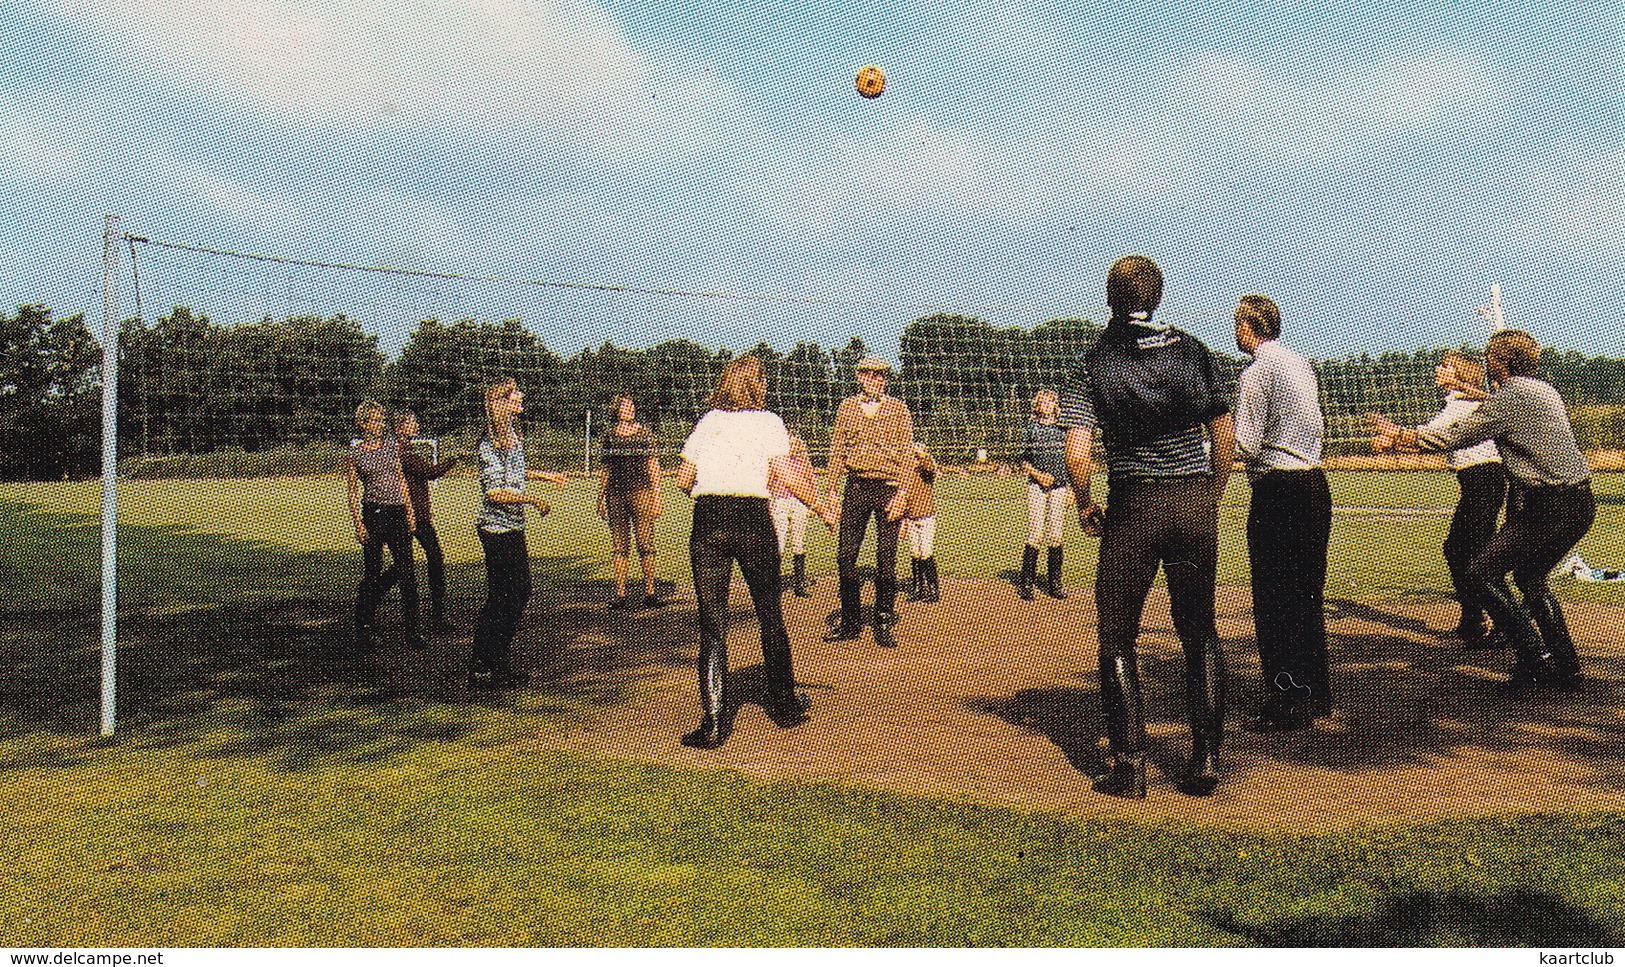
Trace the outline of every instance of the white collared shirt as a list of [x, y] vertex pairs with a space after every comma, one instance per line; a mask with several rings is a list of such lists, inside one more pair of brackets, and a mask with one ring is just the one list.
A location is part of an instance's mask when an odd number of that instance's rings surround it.
[[[1469, 399], [1453, 390], [1448, 392], [1443, 409], [1431, 420], [1416, 429], [1420, 430], [1444, 430], [1479, 409], [1482, 401]], [[1446, 458], [1448, 466], [1455, 471], [1482, 464], [1502, 461], [1496, 443], [1491, 439], [1464, 448], [1447, 451]]]
[[1272, 339], [1257, 346], [1252, 363], [1241, 373], [1234, 420], [1237, 454], [1242, 458], [1252, 479], [1272, 470], [1308, 469], [1320, 466], [1325, 425], [1319, 402], [1318, 381], [1310, 361]]

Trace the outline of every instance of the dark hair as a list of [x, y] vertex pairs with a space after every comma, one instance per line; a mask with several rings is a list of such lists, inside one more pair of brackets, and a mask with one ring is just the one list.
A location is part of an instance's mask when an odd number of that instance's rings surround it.
[[1278, 339], [1281, 332], [1281, 318], [1278, 306], [1268, 297], [1257, 293], [1240, 296], [1235, 316], [1246, 323], [1254, 335], [1266, 340]]
[[633, 404], [635, 411], [636, 407], [636, 401], [628, 395], [624, 394], [617, 394], [612, 399], [608, 408], [608, 422], [611, 427], [619, 421], [619, 410], [623, 402], [629, 402]]
[[1107, 302], [1115, 315], [1154, 311], [1160, 303], [1163, 287], [1163, 276], [1160, 269], [1151, 258], [1140, 255], [1129, 255], [1117, 259], [1109, 269], [1107, 280]]
[[746, 355], [730, 361], [726, 364], [708, 401], [711, 408], [733, 411], [763, 409], [765, 402], [765, 382], [763, 365], [759, 358], [753, 355]]
[[1535, 376], [1538, 372], [1541, 348], [1538, 342], [1528, 333], [1521, 330], [1502, 330], [1492, 335], [1486, 348], [1486, 357], [1501, 360], [1509, 375], [1522, 376]]

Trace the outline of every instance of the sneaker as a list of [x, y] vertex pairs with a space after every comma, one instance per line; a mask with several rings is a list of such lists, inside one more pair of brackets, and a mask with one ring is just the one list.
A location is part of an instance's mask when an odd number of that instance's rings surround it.
[[423, 651], [429, 648], [430, 644], [426, 638], [420, 633], [416, 631], [408, 631], [403, 636], [403, 640], [408, 647], [414, 651]]
[[630, 600], [625, 594], [614, 596], [608, 604], [608, 609], [614, 611], [623, 611], [630, 610], [631, 606]]
[[643, 600], [643, 607], [648, 608], [658, 608], [664, 605], [665, 601], [656, 594], [646, 594]]

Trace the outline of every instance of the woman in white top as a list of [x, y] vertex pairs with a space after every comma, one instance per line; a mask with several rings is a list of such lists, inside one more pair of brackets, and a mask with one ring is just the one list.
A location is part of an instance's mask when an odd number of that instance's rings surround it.
[[[1472, 559], [1494, 536], [1507, 490], [1507, 475], [1493, 439], [1447, 452], [1447, 465], [1456, 473], [1460, 494], [1443, 548], [1461, 610], [1457, 632], [1468, 648], [1494, 647], [1504, 643], [1504, 636], [1491, 637], [1482, 605], [1472, 594], [1465, 572]], [[1483, 366], [1457, 352], [1448, 352], [1435, 369], [1436, 384], [1447, 392], [1442, 411], [1423, 426], [1428, 429], [1444, 429], [1477, 410], [1486, 396]]]
[[738, 702], [730, 709], [726, 700], [728, 595], [734, 561], [738, 560], [760, 624], [766, 685], [763, 705], [769, 717], [784, 728], [804, 721], [811, 702], [795, 688], [790, 648], [781, 608], [780, 554], [770, 508], [770, 476], [785, 486], [832, 528], [835, 522], [809, 479], [790, 468], [790, 439], [780, 416], [764, 409], [766, 384], [760, 359], [747, 355], [727, 363], [705, 413], [685, 442], [675, 482], [696, 500], [689, 545], [700, 631], [699, 686], [703, 717], [699, 727], [681, 738], [684, 745], [712, 750], [726, 742]]

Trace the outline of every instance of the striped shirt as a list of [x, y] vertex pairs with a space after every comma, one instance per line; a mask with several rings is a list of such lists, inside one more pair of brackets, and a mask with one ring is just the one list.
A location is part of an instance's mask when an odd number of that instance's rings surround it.
[[[1109, 428], [1105, 428], [1108, 478], [1187, 476], [1211, 472], [1203, 424], [1198, 424], [1135, 444], [1113, 445]], [[1079, 359], [1061, 396], [1060, 426], [1094, 429], [1099, 423], [1091, 394], [1090, 377]]]
[[525, 503], [499, 503], [489, 498], [493, 491], [503, 490], [524, 493], [526, 485], [526, 466], [523, 442], [516, 434], [513, 446], [507, 450], [497, 449], [489, 438], [481, 440], [478, 449], [481, 467], [480, 475], [482, 492], [486, 495], [477, 519], [477, 526], [490, 534], [524, 530], [526, 522]]
[[1325, 425], [1319, 402], [1318, 380], [1308, 359], [1270, 339], [1256, 347], [1253, 362], [1241, 373], [1235, 417], [1236, 453], [1244, 462], [1251, 480], [1273, 470], [1311, 469], [1320, 465]]
[[1054, 480], [1051, 490], [1070, 486], [1070, 475], [1066, 459], [1066, 430], [1058, 424], [1047, 424], [1035, 419], [1024, 428], [1022, 460], [1038, 471], [1052, 475]]
[[395, 438], [387, 437], [378, 441], [377, 447], [368, 450], [361, 441], [352, 446], [351, 457], [361, 484], [363, 502], [384, 505], [399, 506], [407, 503], [406, 485], [402, 469], [400, 446]]

